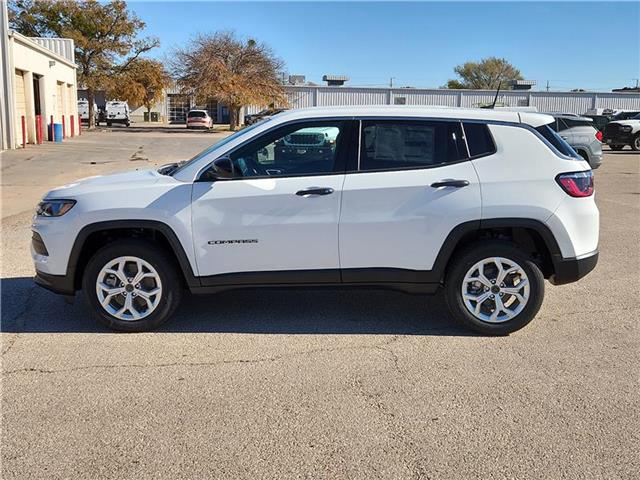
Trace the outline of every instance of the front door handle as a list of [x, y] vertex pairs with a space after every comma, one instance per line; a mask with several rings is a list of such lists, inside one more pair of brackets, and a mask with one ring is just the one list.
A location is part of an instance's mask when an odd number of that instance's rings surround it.
[[429, 185], [433, 188], [447, 187], [460, 188], [467, 186], [470, 184], [468, 180], [441, 180], [443, 181], [436, 182]]
[[303, 197], [314, 195], [328, 195], [333, 193], [335, 189], [328, 187], [312, 187], [302, 190], [296, 192], [296, 195], [301, 196], [305, 196]]

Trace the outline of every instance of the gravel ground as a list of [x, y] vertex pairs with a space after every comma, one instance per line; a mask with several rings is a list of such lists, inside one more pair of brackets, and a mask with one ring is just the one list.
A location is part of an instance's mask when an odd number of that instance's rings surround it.
[[173, 321], [157, 333], [115, 334], [96, 324], [79, 298], [72, 306], [57, 296], [32, 285], [33, 268], [28, 253], [32, 207], [49, 187], [83, 176], [186, 158], [212, 142], [218, 134], [115, 128], [111, 131], [90, 132], [61, 146], [47, 146], [2, 154], [2, 478], [132, 478], [323, 478], [636, 479], [640, 471], [639, 332], [638, 282], [640, 278], [640, 155], [632, 151], [606, 152], [603, 167], [596, 172], [597, 200], [601, 213], [601, 253], [599, 267], [579, 283], [558, 287], [547, 284], [547, 298], [537, 318], [525, 329], [505, 338], [487, 338], [471, 334], [450, 322], [441, 296], [424, 297], [386, 291], [292, 290], [238, 291], [205, 297], [187, 297]]

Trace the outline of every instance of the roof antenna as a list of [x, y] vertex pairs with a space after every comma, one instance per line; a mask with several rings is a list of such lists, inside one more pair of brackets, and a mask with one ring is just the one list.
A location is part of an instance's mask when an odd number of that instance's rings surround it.
[[501, 80], [500, 80], [498, 85], [494, 99], [492, 104], [483, 106], [480, 108], [489, 109], [494, 109], [497, 102], [498, 97], [501, 87]]

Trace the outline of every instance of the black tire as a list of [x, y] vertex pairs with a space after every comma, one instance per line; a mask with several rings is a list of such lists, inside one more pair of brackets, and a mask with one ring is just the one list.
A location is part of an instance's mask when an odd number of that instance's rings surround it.
[[[82, 282], [83, 294], [94, 316], [102, 323], [112, 329], [127, 332], [139, 332], [153, 330], [166, 322], [172, 315], [180, 303], [183, 291], [182, 277], [174, 260], [165, 250], [150, 242], [136, 239], [122, 239], [114, 242], [98, 250], [89, 261], [85, 269]], [[103, 267], [112, 260], [122, 256], [132, 256], [137, 257], [149, 263], [157, 272], [162, 283], [162, 295], [156, 308], [147, 316], [139, 320], [122, 320], [112, 315], [101, 306], [96, 291], [96, 283], [98, 275]]]
[[110, 122], [105, 123], [107, 124], [107, 127], [111, 127], [112, 125], [112, 123]]
[[[544, 295], [544, 278], [540, 269], [528, 255], [511, 243], [499, 241], [486, 241], [473, 244], [458, 253], [450, 263], [445, 280], [445, 296], [448, 307], [453, 318], [467, 327], [480, 333], [490, 335], [507, 335], [524, 327], [533, 319], [541, 307]], [[498, 323], [490, 323], [482, 320], [473, 315], [466, 307], [462, 295], [462, 287], [463, 281], [469, 269], [482, 260], [491, 257], [502, 257], [515, 262], [523, 269], [529, 280], [529, 298], [523, 309], [513, 319]]]
[[609, 145], [610, 149], [614, 151], [619, 151], [623, 150], [624, 146], [625, 145]]
[[632, 140], [631, 145], [632, 150], [636, 151], [640, 151], [640, 133], [637, 133]]

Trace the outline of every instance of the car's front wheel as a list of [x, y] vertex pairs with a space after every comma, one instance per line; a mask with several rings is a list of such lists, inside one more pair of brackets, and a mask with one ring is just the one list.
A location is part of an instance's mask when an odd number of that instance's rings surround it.
[[181, 277], [172, 258], [162, 249], [151, 243], [141, 240], [131, 239], [117, 241], [102, 248], [88, 262], [83, 278], [83, 294], [93, 313], [99, 321], [111, 328], [122, 331], [137, 332], [155, 329], [169, 319], [179, 304], [182, 294]]
[[631, 146], [631, 148], [635, 151], [640, 151], [640, 133], [636, 134], [632, 141]]
[[526, 325], [535, 317], [541, 306], [544, 294], [544, 278], [540, 269], [529, 256], [511, 244], [498, 241], [475, 244], [461, 252], [453, 261], [449, 268], [445, 281], [445, 293], [448, 306], [453, 317], [464, 325], [483, 334], [504, 335], [517, 331]]

